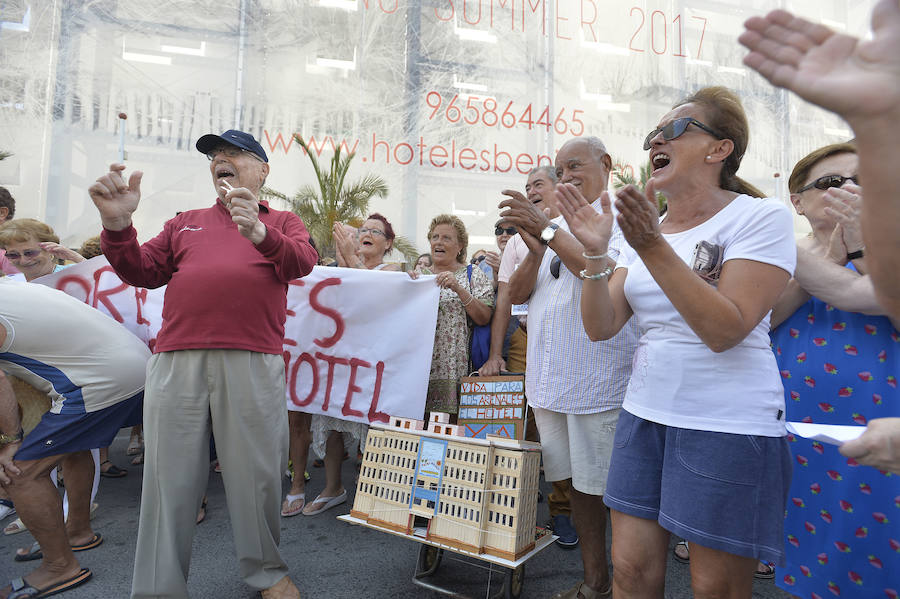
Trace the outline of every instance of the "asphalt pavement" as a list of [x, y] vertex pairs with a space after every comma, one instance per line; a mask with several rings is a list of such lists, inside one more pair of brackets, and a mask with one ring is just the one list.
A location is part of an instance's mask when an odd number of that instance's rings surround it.
[[[421, 543], [336, 520], [337, 516], [348, 513], [352, 505], [356, 463], [352, 457], [343, 463], [343, 483], [350, 493], [347, 503], [312, 518], [302, 515], [282, 519], [281, 549], [303, 599], [385, 598], [398, 599], [428, 598], [445, 596], [412, 583]], [[100, 504], [93, 522], [94, 530], [102, 534], [105, 542], [96, 549], [77, 554], [83, 567], [91, 568], [94, 578], [83, 586], [58, 596], [65, 599], [127, 598], [130, 592], [139, 509], [142, 466], [133, 466], [125, 455], [129, 432], [123, 429], [109, 452], [113, 463], [128, 469], [127, 477], [116, 479], [102, 478], [96, 501]], [[196, 528], [188, 587], [193, 599], [244, 599], [260, 597], [240, 579], [221, 476], [210, 470], [207, 519]], [[580, 550], [565, 550], [555, 544], [526, 561], [521, 598], [548, 598], [558, 591], [572, 587], [581, 577]], [[469, 597], [487, 597], [501, 592], [507, 570], [490, 572], [481, 568], [484, 562], [456, 562], [448, 552], [429, 582]], [[36, 564], [13, 562], [14, 549], [31, 545], [32, 537], [28, 532], [9, 536], [0, 535], [0, 582], [27, 574]], [[669, 558], [665, 598], [684, 599], [691, 597], [688, 567]], [[755, 581], [753, 598], [786, 599], [791, 596], [778, 589], [772, 580]], [[307, 484], [306, 497], [312, 499], [324, 486], [324, 470], [308, 465], [312, 480]], [[538, 524], [549, 520], [546, 501], [538, 504]], [[545, 497], [550, 486], [541, 481]], [[10, 517], [1, 522], [4, 526], [14, 518]], [[285, 492], [290, 484], [284, 479]]]

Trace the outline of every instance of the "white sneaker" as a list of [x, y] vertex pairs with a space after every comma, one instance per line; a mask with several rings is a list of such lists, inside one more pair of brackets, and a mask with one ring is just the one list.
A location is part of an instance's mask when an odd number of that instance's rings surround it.
[[4, 519], [8, 516], [16, 513], [16, 510], [14, 506], [13, 502], [7, 499], [0, 499], [0, 520]]

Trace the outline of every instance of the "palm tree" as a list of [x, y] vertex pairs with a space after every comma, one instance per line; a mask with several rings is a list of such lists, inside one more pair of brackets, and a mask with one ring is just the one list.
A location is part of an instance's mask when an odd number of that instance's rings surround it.
[[[265, 186], [261, 191], [262, 197], [282, 199], [303, 220], [321, 255], [335, 256], [332, 232], [334, 223], [338, 222], [360, 226], [369, 212], [369, 203], [372, 197], [386, 198], [388, 194], [388, 185], [380, 176], [370, 173], [348, 185], [344, 181], [355, 153], [341, 154], [341, 147], [336, 147], [328, 170], [323, 170], [315, 154], [299, 134], [295, 134], [294, 138], [310, 159], [315, 173], [318, 186], [304, 185], [292, 197]], [[415, 261], [418, 253], [414, 245], [405, 238], [397, 236], [393, 246], [409, 261]]]
[[[613, 170], [614, 181], [613, 186], [618, 189], [630, 184], [642, 190], [645, 188], [647, 182], [651, 177], [652, 168], [649, 162], [642, 165], [639, 170], [639, 179], [635, 177], [633, 173], [626, 172], [620, 165], [624, 164], [620, 161], [616, 161]], [[665, 195], [657, 191], [656, 197], [660, 214], [664, 214], [667, 208]]]

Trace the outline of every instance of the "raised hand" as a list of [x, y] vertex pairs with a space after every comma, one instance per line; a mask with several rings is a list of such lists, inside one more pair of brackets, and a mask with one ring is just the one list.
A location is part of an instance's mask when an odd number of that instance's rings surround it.
[[130, 175], [127, 184], [123, 178], [124, 164], [115, 163], [110, 166], [110, 171], [98, 179], [88, 190], [91, 198], [100, 213], [103, 227], [109, 230], [122, 230], [131, 225], [133, 212], [137, 209], [140, 199], [140, 185], [143, 172], [135, 171]]
[[584, 246], [584, 253], [590, 255], [599, 255], [607, 252], [609, 239], [611, 235], [613, 218], [608, 190], [601, 194], [601, 212], [597, 212], [586, 199], [578, 188], [571, 184], [561, 183], [556, 186], [555, 193], [558, 208], [565, 219], [573, 236]]
[[828, 245], [825, 249], [825, 258], [836, 264], [845, 265], [847, 261], [847, 257], [848, 250], [844, 242], [844, 233], [843, 228], [840, 223], [836, 223], [830, 235]]
[[449, 289], [458, 293], [462, 290], [462, 287], [457, 280], [454, 272], [450, 271], [446, 271], [437, 274], [435, 278], [435, 284], [443, 289]]
[[77, 252], [60, 244], [53, 242], [41, 242], [39, 244], [41, 248], [51, 254], [55, 257], [60, 259], [67, 260], [77, 263], [86, 260], [83, 256]]
[[772, 11], [765, 17], [753, 17], [745, 22], [746, 30], [738, 40], [751, 51], [744, 59], [744, 63], [757, 71], [774, 85], [787, 88], [807, 100], [839, 114], [853, 125], [855, 117], [872, 117], [894, 110], [900, 101], [900, 6], [896, 0], [881, 0], [874, 8], [872, 16], [873, 40], [865, 41], [834, 31], [781, 10]]
[[539, 237], [542, 230], [550, 225], [550, 220], [546, 213], [537, 207], [520, 192], [513, 190], [503, 190], [502, 194], [508, 197], [499, 203], [498, 207], [505, 210], [499, 213], [503, 219], [509, 221], [515, 225], [521, 234], [523, 230], [529, 233], [534, 237]]
[[860, 223], [862, 208], [862, 191], [861, 187], [847, 183], [843, 188], [829, 188], [823, 196], [826, 203], [825, 212], [835, 220], [842, 230], [842, 240], [847, 252], [853, 252], [863, 249], [864, 245]]
[[500, 253], [493, 251], [488, 251], [485, 255], [485, 261], [491, 268], [493, 272], [493, 276], [496, 281], [498, 275], [501, 259]]
[[617, 192], [616, 208], [619, 213], [617, 221], [627, 242], [638, 252], [651, 246], [661, 238], [659, 226], [659, 212], [656, 200], [655, 184], [652, 178], [646, 184], [644, 192], [632, 185], [628, 185]]
[[351, 235], [344, 224], [336, 221], [333, 226], [333, 239], [338, 256], [342, 262], [341, 266], [346, 266], [350, 263], [351, 259], [355, 257], [357, 248], [356, 241]]
[[242, 187], [230, 189], [225, 196], [225, 203], [229, 208], [232, 220], [236, 224], [240, 234], [255, 244], [259, 243], [266, 237], [266, 227], [259, 219], [259, 207], [257, 199], [249, 189]]

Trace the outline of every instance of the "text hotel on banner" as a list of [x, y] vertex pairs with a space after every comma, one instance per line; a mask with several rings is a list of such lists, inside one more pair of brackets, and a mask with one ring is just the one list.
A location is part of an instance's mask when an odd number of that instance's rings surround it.
[[[387, 422], [390, 416], [423, 419], [440, 292], [431, 275], [412, 280], [404, 273], [370, 271], [316, 266], [308, 276], [291, 282], [288, 291], [283, 354], [286, 368], [288, 409], [367, 423], [376, 421]], [[119, 279], [102, 255], [33, 281], [59, 289], [99, 309], [122, 324], [152, 348], [161, 325], [165, 287], [153, 290], [130, 287]]]

